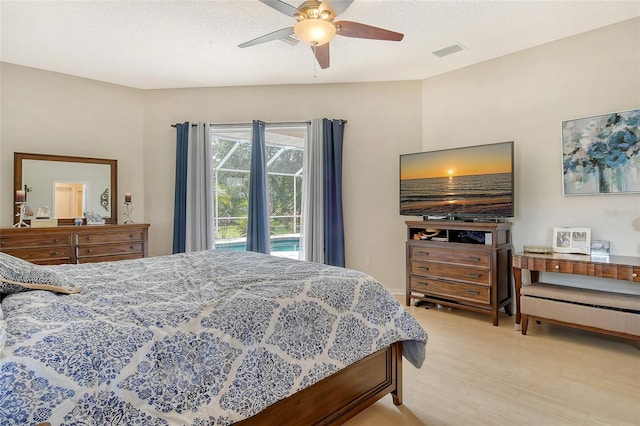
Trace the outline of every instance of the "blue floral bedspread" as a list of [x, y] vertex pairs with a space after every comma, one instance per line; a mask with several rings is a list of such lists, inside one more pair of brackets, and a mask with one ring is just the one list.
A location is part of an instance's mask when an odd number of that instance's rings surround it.
[[1, 305], [7, 330], [7, 344], [0, 354], [0, 425], [33, 424], [46, 421], [56, 425], [98, 425], [115, 424], [138, 425], [228, 425], [245, 418], [396, 341], [403, 340], [404, 356], [419, 368], [424, 360], [427, 335], [417, 322], [381, 284], [362, 272], [248, 252], [216, 250], [117, 262], [54, 266], [83, 289], [79, 294], [64, 295], [43, 291], [30, 291], [5, 296]]

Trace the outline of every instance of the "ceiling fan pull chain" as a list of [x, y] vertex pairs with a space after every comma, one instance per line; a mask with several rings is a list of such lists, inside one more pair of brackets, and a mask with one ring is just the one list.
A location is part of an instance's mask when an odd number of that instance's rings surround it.
[[317, 44], [314, 44], [313, 47], [314, 58], [313, 61], [313, 77], [316, 78], [317, 78], [317, 69], [316, 65], [317, 63], [316, 58], [315, 60], [316, 54]]

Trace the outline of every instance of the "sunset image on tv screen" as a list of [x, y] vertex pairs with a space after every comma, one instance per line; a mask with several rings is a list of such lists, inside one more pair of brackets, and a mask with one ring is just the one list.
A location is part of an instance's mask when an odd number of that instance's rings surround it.
[[493, 217], [511, 217], [513, 213], [513, 141], [494, 144], [482, 145], [410, 154], [400, 156], [400, 214], [417, 216], [426, 215]]

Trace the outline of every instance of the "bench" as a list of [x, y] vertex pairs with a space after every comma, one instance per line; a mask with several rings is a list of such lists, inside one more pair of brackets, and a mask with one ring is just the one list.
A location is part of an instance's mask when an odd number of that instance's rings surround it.
[[520, 290], [521, 328], [522, 335], [526, 335], [530, 318], [537, 321], [553, 323], [632, 339], [640, 340], [640, 295], [617, 293], [536, 282], [528, 285], [522, 285]]

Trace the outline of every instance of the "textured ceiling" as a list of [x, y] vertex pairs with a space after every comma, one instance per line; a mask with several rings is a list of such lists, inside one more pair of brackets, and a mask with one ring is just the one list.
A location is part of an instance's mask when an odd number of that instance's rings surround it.
[[[400, 42], [375, 41], [337, 36], [331, 43], [331, 67], [325, 70], [319, 69], [309, 47], [300, 43], [296, 47], [277, 41], [242, 49], [236, 45], [270, 32], [294, 25], [293, 19], [255, 0], [212, 1], [12, 1], [0, 0], [1, 34], [0, 61], [39, 68], [144, 89], [250, 85], [297, 84], [421, 79], [635, 17], [640, 16], [640, 1], [482, 1], [356, 0], [337, 20], [355, 21], [404, 33], [406, 38]], [[431, 53], [456, 43], [463, 45], [466, 49], [440, 59]], [[298, 6], [303, 2], [291, 0], [290, 5]]]

